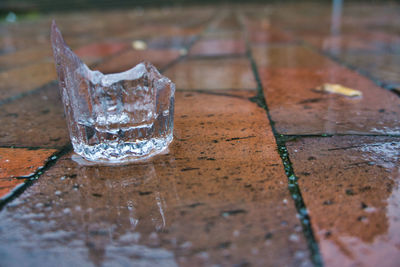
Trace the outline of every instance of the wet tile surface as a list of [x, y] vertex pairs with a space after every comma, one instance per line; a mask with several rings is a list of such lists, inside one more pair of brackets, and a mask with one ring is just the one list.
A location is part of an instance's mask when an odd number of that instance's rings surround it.
[[15, 148], [0, 148], [0, 167], [1, 171], [0, 175], [0, 179], [18, 177], [26, 177], [34, 174], [36, 170], [43, 167], [49, 157], [57, 151], [53, 149], [37, 149]]
[[56, 79], [56, 74], [54, 64], [51, 60], [48, 62], [44, 62], [13, 69], [2, 72], [0, 72], [0, 101], [19, 94], [33, 90], [46, 84], [51, 81]]
[[[377, 86], [371, 81], [354, 72], [338, 66], [325, 69], [289, 68], [259, 68], [259, 73], [264, 89], [264, 95], [276, 128], [279, 133], [292, 135], [303, 134], [355, 134], [400, 134], [399, 124], [400, 102], [398, 96]], [[325, 83], [340, 84], [362, 92], [362, 96], [352, 98], [337, 94], [322, 93], [313, 89]]]
[[324, 138], [308, 138], [290, 142], [287, 145], [295, 172], [298, 176], [300, 185], [305, 203], [310, 213], [314, 232], [319, 240], [321, 250], [326, 266], [396, 266], [400, 259], [400, 239], [399, 170], [399, 153], [400, 139], [389, 137], [328, 137]]
[[[141, 8], [57, 14], [56, 19], [68, 44], [91, 66], [108, 73], [126, 70], [143, 60], [150, 61], [177, 85], [174, 141], [167, 152], [146, 162], [122, 166], [82, 166], [72, 153], [54, 159], [37, 181], [22, 187], [27, 179], [14, 177], [28, 175], [44, 164], [50, 155], [68, 149], [69, 139], [57, 86], [48, 35], [52, 17], [45, 15], [19, 20], [15, 23], [0, 23], [0, 123], [0, 153], [9, 162], [1, 162], [0, 195], [2, 209], [0, 213], [0, 265], [58, 266], [63, 265], [118, 266], [200, 266], [311, 266], [321, 253], [323, 266], [396, 266], [399, 260], [398, 193], [399, 97], [375, 84], [400, 91], [398, 76], [399, 28], [394, 22], [400, 20], [397, 3], [357, 3], [333, 1], [336, 5], [303, 2], [190, 7]], [[317, 92], [314, 88], [325, 83], [336, 83], [361, 91], [360, 98]], [[299, 179], [298, 187], [311, 217], [311, 224], [299, 225], [304, 218], [301, 200], [291, 201], [290, 165]], [[254, 103], [264, 104], [257, 94], [255, 77], [260, 78], [269, 114], [273, 121], [271, 126], [265, 111]], [[297, 142], [279, 134], [277, 145], [271, 131], [286, 135], [347, 135], [325, 138], [298, 136]], [[285, 143], [293, 164], [285, 161]], [[286, 175], [277, 148], [281, 153], [286, 169]], [[249, 47], [252, 57], [245, 52]], [[257, 68], [256, 76], [251, 63]], [[316, 238], [309, 237], [312, 230]]]
[[252, 44], [266, 44], [268, 45], [276, 43], [289, 43], [295, 40], [289, 33], [287, 33], [282, 29], [271, 24], [271, 20], [265, 15], [260, 17], [254, 16], [247, 16], [244, 22], [246, 28], [249, 36], [249, 42]]
[[0, 146], [10, 146], [41, 147], [47, 148], [52, 147], [61, 147], [67, 144], [69, 140], [67, 128], [64, 116], [63, 106], [61, 101], [57, 84], [54, 82], [44, 88], [35, 94], [21, 98], [13, 102], [0, 106], [0, 114], [2, 129], [0, 136]]
[[23, 177], [27, 177], [32, 175], [38, 170], [42, 168], [45, 164], [50, 156], [57, 151], [53, 149], [37, 149], [13, 148], [0, 148], [0, 200], [4, 199], [7, 196], [14, 190], [20, 186], [24, 183], [24, 179], [16, 179], [16, 177], [22, 178]]
[[273, 45], [252, 45], [251, 48], [252, 55], [258, 67], [279, 68], [297, 68], [328, 69], [336, 65], [336, 64], [329, 59], [314, 51], [307, 47], [300, 45], [287, 44], [287, 45]]
[[88, 64], [94, 63], [100, 61], [100, 60], [118, 53], [125, 50], [130, 47], [130, 44], [125, 42], [105, 42], [103, 43], [95, 43], [86, 45], [79, 48], [74, 51], [82, 60]]
[[383, 82], [391, 87], [395, 87], [400, 85], [400, 78], [398, 74], [400, 67], [400, 54], [385, 54], [379, 53], [375, 54], [369, 53], [344, 53], [337, 56], [342, 60], [342, 61], [350, 65], [355, 66], [361, 70], [368, 73], [370, 76]]
[[217, 59], [195, 59], [182, 61], [173, 66], [166, 71], [165, 75], [173, 81], [176, 81], [176, 85], [177, 89], [184, 89], [188, 90], [193, 89], [253, 89], [257, 88], [253, 72], [251, 68], [250, 61], [244, 57], [237, 58]]
[[228, 55], [232, 54], [233, 55], [241, 55], [245, 54], [246, 50], [244, 39], [235, 40], [235, 39], [229, 40], [231, 39], [213, 39], [215, 40], [209, 39], [201, 40], [195, 44], [191, 49], [189, 54], [193, 56], [209, 56]]
[[125, 71], [132, 68], [137, 64], [143, 61], [147, 61], [152, 63], [158, 70], [162, 69], [172, 62], [178, 58], [181, 54], [179, 50], [159, 50], [147, 49], [145, 50], [129, 50], [113, 57], [105, 61], [99, 65], [95, 66], [94, 70], [95, 69], [99, 70], [104, 73], [113, 73]]
[[162, 50], [163, 49], [167, 50], [174, 49], [176, 50], [185, 49], [198, 39], [198, 35], [196, 34], [201, 33], [196, 31], [192, 34], [187, 35], [169, 36], [156, 36], [152, 38], [149, 39], [146, 43], [148, 48], [151, 49], [158, 50], [158, 49]]
[[0, 203], [13, 193], [13, 191], [17, 189], [22, 186], [25, 182], [23, 179], [9, 178], [0, 178]]
[[[14, 241], [0, 247], [5, 255], [2, 261], [13, 267], [16, 258], [30, 257], [30, 262], [34, 264], [40, 262], [51, 265], [63, 259], [71, 264], [80, 263], [109, 266], [118, 263], [182, 266], [221, 264], [225, 265], [248, 264], [257, 266], [272, 265], [288, 265], [295, 266], [309, 264], [308, 253], [298, 220], [286, 186], [286, 179], [281, 161], [276, 151], [272, 133], [267, 123], [265, 111], [247, 99], [255, 94], [244, 91], [229, 91], [224, 94], [212, 93], [178, 92], [176, 98], [175, 140], [166, 155], [160, 155], [144, 163], [121, 166], [81, 166], [72, 159], [70, 154], [62, 158], [17, 200], [8, 205], [0, 215], [0, 229], [3, 240]], [[26, 247], [29, 242], [40, 243], [40, 247]], [[24, 235], [25, 229], [29, 229], [29, 238]], [[69, 254], [62, 253], [68, 247]]]
[[52, 55], [52, 51], [50, 46], [39, 47], [41, 48], [22, 50], [14, 53], [10, 53], [2, 55], [0, 55], [0, 71], [4, 71], [10, 69], [39, 62], [47, 59], [51, 59]]

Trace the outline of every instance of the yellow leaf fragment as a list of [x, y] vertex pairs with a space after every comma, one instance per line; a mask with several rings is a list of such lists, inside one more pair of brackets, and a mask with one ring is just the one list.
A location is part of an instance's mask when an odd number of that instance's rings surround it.
[[362, 92], [354, 89], [352, 89], [338, 84], [334, 84], [326, 83], [316, 88], [314, 90], [326, 92], [339, 94], [351, 97], [362, 96]]
[[146, 50], [147, 48], [147, 43], [144, 41], [140, 40], [136, 40], [132, 42], [132, 47], [136, 50]]

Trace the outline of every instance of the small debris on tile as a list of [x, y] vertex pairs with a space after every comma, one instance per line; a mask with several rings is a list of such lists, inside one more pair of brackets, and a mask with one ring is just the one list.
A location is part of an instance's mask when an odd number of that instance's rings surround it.
[[136, 50], [146, 50], [147, 48], [147, 43], [144, 41], [140, 40], [136, 40], [132, 42], [132, 47]]
[[314, 88], [314, 90], [324, 92], [334, 93], [342, 95], [351, 97], [355, 97], [362, 96], [362, 92], [357, 90], [346, 87], [339, 84], [334, 84], [326, 83], [318, 87]]

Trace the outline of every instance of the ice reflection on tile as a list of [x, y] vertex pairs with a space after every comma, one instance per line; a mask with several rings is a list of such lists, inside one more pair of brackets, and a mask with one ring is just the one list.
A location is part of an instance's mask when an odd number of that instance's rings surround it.
[[175, 143], [171, 144], [169, 154], [155, 156], [151, 161], [119, 166], [82, 166], [72, 160], [70, 154], [63, 157], [19, 198], [7, 205], [0, 215], [0, 234], [5, 242], [0, 244], [0, 250], [7, 256], [0, 259], [2, 263], [12, 266], [16, 259], [22, 259], [34, 264], [41, 261], [51, 266], [61, 261], [73, 265], [112, 265], [118, 262], [133, 264], [162, 265], [232, 265], [247, 262], [253, 265], [263, 265], [266, 261], [277, 266], [310, 264], [306, 242], [287, 188], [284, 172], [264, 110], [248, 99], [256, 93], [252, 91], [215, 91], [210, 93], [186, 92], [177, 92]]
[[[96, 265], [102, 264], [111, 265], [118, 262], [120, 264], [131, 258], [130, 264], [147, 264], [176, 266], [174, 254], [163, 248], [158, 248], [160, 240], [157, 233], [164, 230], [168, 223], [168, 218], [165, 212], [167, 204], [172, 205], [176, 198], [174, 180], [168, 179], [160, 180], [156, 172], [174, 165], [173, 159], [158, 163], [156, 167], [151, 163], [139, 165], [130, 165], [123, 168], [117, 167], [78, 166], [67, 158], [62, 158], [62, 163], [48, 174], [53, 177], [48, 181], [49, 175], [42, 178], [52, 185], [47, 186], [43, 183], [32, 192], [37, 197], [33, 204], [26, 204], [24, 215], [14, 217], [15, 225], [25, 226], [29, 230], [29, 234], [22, 232], [14, 233], [16, 239], [26, 234], [17, 246], [9, 245], [0, 247], [6, 256], [2, 258], [2, 262], [13, 266], [16, 253], [23, 257], [30, 251], [35, 251], [34, 255], [29, 260], [30, 264], [46, 259], [47, 266], [57, 265], [60, 250], [64, 245], [68, 246], [68, 253], [78, 257], [68, 257], [69, 264], [80, 265], [87, 261], [84, 255], [87, 251], [89, 259]], [[40, 250], [25, 248], [23, 244], [27, 245], [32, 243], [40, 244]], [[22, 199], [15, 202], [10, 207], [11, 211], [27, 200]], [[167, 197], [169, 202], [165, 202], [166, 194], [171, 195]]]

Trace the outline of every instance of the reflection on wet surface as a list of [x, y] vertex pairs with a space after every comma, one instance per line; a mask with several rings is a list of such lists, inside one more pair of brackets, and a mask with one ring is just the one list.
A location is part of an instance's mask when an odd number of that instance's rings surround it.
[[[177, 84], [174, 142], [168, 153], [141, 164], [122, 166], [81, 166], [68, 154], [61, 158], [21, 195], [7, 204], [0, 214], [0, 265], [63, 266], [79, 265], [106, 266], [196, 266], [201, 265], [310, 266], [312, 257], [318, 257], [317, 242], [326, 266], [396, 266], [400, 260], [399, 213], [399, 124], [400, 104], [398, 96], [387, 89], [399, 89], [399, 28], [394, 22], [399, 21], [399, 5], [395, 3], [357, 3], [335, 0], [329, 3], [287, 3], [283, 4], [145, 9], [59, 14], [57, 20], [68, 44], [88, 63], [105, 72], [124, 71], [142, 60], [150, 60]], [[50, 16], [45, 15], [32, 20], [0, 24], [0, 145], [5, 148], [1, 161], [14, 160], [16, 168], [1, 177], [0, 194], [6, 195], [26, 180], [13, 178], [28, 169], [30, 174], [45, 164], [50, 152], [44, 153], [44, 147], [59, 151], [69, 142], [57, 89], [48, 40]], [[328, 83], [355, 89], [363, 95], [355, 97], [314, 90]], [[306, 207], [296, 198], [297, 211], [286, 185], [295, 176], [299, 177], [299, 187]], [[287, 177], [277, 150], [283, 151], [286, 142], [294, 169], [294, 176]], [[301, 226], [298, 213], [308, 209], [316, 240], [306, 234], [309, 224]], [[34, 149], [35, 160], [25, 159], [14, 147]], [[267, 117], [263, 101], [256, 90], [261, 84], [272, 125]], [[277, 135], [280, 144], [275, 143], [272, 127]], [[297, 135], [297, 141], [285, 141]], [[285, 162], [287, 172], [291, 162]]]
[[84, 264], [99, 266], [130, 265], [146, 266], [205, 265], [220, 264], [224, 265], [249, 264], [262, 267], [266, 261], [272, 265], [310, 265], [309, 254], [299, 221], [289, 194], [281, 161], [276, 151], [272, 133], [265, 119], [265, 111], [247, 99], [255, 94], [248, 91], [226, 91], [222, 94], [213, 91], [209, 93], [187, 92], [176, 92], [176, 103], [175, 142], [171, 145], [169, 154], [160, 155], [147, 162], [122, 166], [83, 166], [72, 160], [70, 154], [63, 157], [20, 197], [6, 206], [0, 215], [0, 227], [2, 262], [8, 266], [18, 266], [17, 259], [28, 259], [32, 265], [53, 266], [61, 262], [69, 265]]
[[[173, 253], [165, 249], [159, 248], [160, 242], [157, 232], [161, 232], [167, 228], [167, 218], [164, 213], [167, 209], [165, 198], [169, 200], [169, 205], [174, 205], [177, 197], [174, 184], [170, 184], [173, 180], [165, 180], [161, 183], [157, 174], [156, 169], [152, 163], [134, 166], [118, 167], [80, 167], [67, 158], [60, 160], [61, 167], [55, 168], [50, 174], [52, 179], [43, 178], [43, 183], [33, 189], [32, 194], [33, 199], [22, 199], [14, 202], [8, 210], [17, 216], [14, 225], [15, 229], [8, 233], [2, 232], [3, 240], [11, 238], [13, 245], [3, 243], [1, 249], [4, 254], [2, 262], [11, 265], [16, 264], [15, 259], [33, 252], [35, 256], [30, 261], [30, 265], [37, 265], [44, 260], [46, 266], [59, 266], [59, 259], [67, 266], [91, 262], [97, 266], [106, 260], [107, 265], [119, 264], [126, 265], [132, 260], [138, 264], [156, 265], [161, 263], [172, 266], [176, 265]], [[171, 168], [174, 163], [169, 161], [158, 164], [157, 169]], [[38, 244], [38, 247], [30, 248], [30, 244]], [[10, 218], [3, 218], [1, 223], [5, 223]], [[170, 193], [172, 197], [165, 196]], [[24, 234], [29, 235], [24, 238]]]
[[[292, 135], [303, 134], [400, 134], [399, 126], [400, 102], [398, 96], [377, 86], [371, 81], [356, 73], [339, 66], [326, 69], [306, 68], [286, 68], [260, 67], [259, 69], [266, 99], [272, 118], [276, 123], [275, 127], [279, 133]], [[339, 84], [361, 92], [362, 96], [357, 98], [353, 98], [341, 95], [319, 92], [314, 89], [325, 83]], [[294, 114], [302, 114], [297, 116]]]
[[166, 71], [165, 75], [176, 82], [177, 89], [184, 89], [188, 90], [197, 89], [204, 90], [215, 89], [227, 90], [232, 89], [256, 89], [257, 87], [253, 72], [252, 71], [250, 61], [245, 57], [236, 57], [238, 58], [213, 59], [192, 59], [183, 61], [173, 66]]
[[396, 266], [400, 259], [400, 209], [399, 200], [400, 196], [399, 185], [400, 181], [399, 160], [400, 140], [386, 137], [328, 137], [326, 138], [305, 139], [289, 143], [288, 147], [294, 167], [300, 178], [300, 184], [307, 207], [310, 211], [315, 233], [319, 236], [321, 249], [325, 262], [329, 266], [348, 266], [352, 265], [369, 266]]

